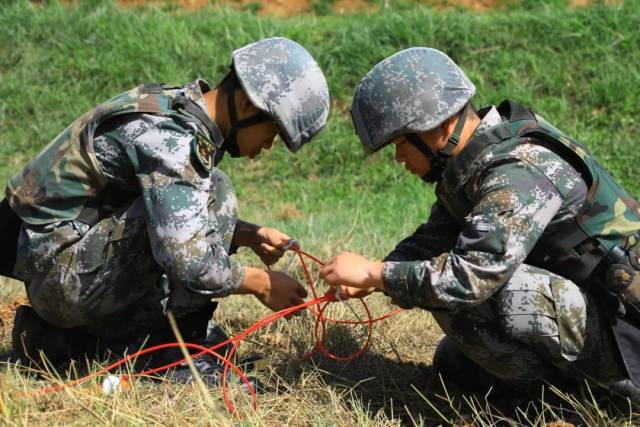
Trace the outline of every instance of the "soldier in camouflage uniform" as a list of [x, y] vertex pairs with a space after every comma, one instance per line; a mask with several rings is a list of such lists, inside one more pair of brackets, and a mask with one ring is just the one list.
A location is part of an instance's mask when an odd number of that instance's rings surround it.
[[76, 120], [10, 180], [6, 190], [7, 202], [23, 223], [19, 233], [14, 275], [24, 281], [31, 306], [18, 309], [13, 337], [15, 358], [32, 358], [36, 349], [50, 350], [52, 359], [64, 344], [46, 342], [79, 334], [109, 340], [127, 340], [159, 330], [164, 335], [166, 312], [172, 310], [186, 340], [202, 338], [215, 307], [210, 299], [235, 294], [252, 294], [273, 311], [299, 304], [307, 294], [297, 281], [283, 273], [244, 266], [231, 256], [238, 246], [249, 246], [267, 265], [275, 262], [291, 242], [289, 236], [275, 229], [254, 225], [237, 219], [236, 195], [229, 179], [217, 166], [225, 152], [234, 157], [255, 157], [263, 149], [269, 149], [278, 133], [292, 153], [311, 140], [326, 123], [329, 107], [328, 87], [319, 66], [302, 46], [286, 38], [270, 38], [233, 51], [231, 71], [215, 90], [200, 78], [180, 88], [147, 83], [107, 101]]
[[638, 399], [637, 347], [631, 337], [638, 336], [633, 318], [626, 312], [635, 310], [634, 287], [638, 286], [637, 234], [640, 229], [640, 210], [637, 204], [584, 149], [532, 111], [509, 101], [476, 111], [470, 104], [476, 88], [461, 69], [442, 52], [427, 48], [412, 48], [395, 54], [375, 66], [357, 85], [351, 112], [355, 128], [367, 154], [394, 143], [397, 161], [426, 182], [436, 182], [436, 199], [427, 222], [398, 244], [383, 262], [373, 262], [353, 253], [341, 253], [321, 270], [321, 275], [329, 285], [345, 285], [341, 291], [350, 296], [362, 296], [377, 289], [385, 292], [404, 308], [419, 307], [430, 311], [446, 335], [434, 355], [435, 368], [460, 385], [526, 384], [539, 378], [554, 383], [587, 379]]

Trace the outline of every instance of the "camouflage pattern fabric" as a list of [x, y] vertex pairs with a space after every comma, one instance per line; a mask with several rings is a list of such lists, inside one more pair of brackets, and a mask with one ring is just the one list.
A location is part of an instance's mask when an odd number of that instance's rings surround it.
[[385, 146], [397, 135], [409, 133], [418, 133], [430, 130], [456, 114], [468, 103], [475, 93], [475, 87], [461, 68], [442, 52], [433, 48], [413, 47], [399, 52], [385, 59], [375, 66], [361, 79], [354, 94], [351, 111], [354, 126], [366, 154], [371, 153]]
[[[497, 108], [506, 120], [475, 137], [472, 144], [468, 145], [458, 156], [451, 160], [436, 189], [438, 199], [452, 216], [462, 225], [476, 203], [472, 191], [484, 177], [485, 172], [505, 163], [544, 165], [541, 169], [553, 182], [562, 182], [566, 177], [556, 171], [557, 163], [552, 159], [537, 155], [538, 149], [530, 147], [546, 147], [558, 154], [576, 168], [589, 188], [580, 211], [561, 222], [546, 227], [529, 254], [528, 262], [559, 274], [581, 285], [593, 277], [592, 273], [604, 258], [616, 247], [616, 252], [626, 252], [636, 243], [640, 225], [640, 205], [611, 176], [584, 147], [567, 136], [530, 110], [506, 100]], [[566, 197], [576, 197], [581, 195], [570, 194]]]
[[[482, 170], [474, 170], [458, 197], [437, 190], [438, 198], [427, 223], [419, 227], [414, 234], [401, 242], [385, 259], [383, 274], [386, 291], [403, 307], [419, 307], [431, 310], [445, 333], [453, 338], [466, 355], [498, 377], [515, 381], [528, 381], [539, 376], [552, 375], [554, 367], [561, 370], [590, 368], [589, 373], [605, 383], [620, 379], [622, 375], [609, 331], [591, 296], [571, 281], [547, 270], [526, 264], [525, 260], [546, 229], [560, 227], [579, 213], [586, 201], [587, 187], [580, 174], [563, 158], [543, 146], [532, 144], [518, 144], [512, 154], [513, 161], [496, 163]], [[500, 121], [495, 114], [487, 114], [472, 138], [496, 128]], [[486, 149], [481, 155], [491, 160], [495, 150]], [[462, 209], [451, 209], [456, 201], [462, 201]], [[465, 212], [464, 216], [454, 217], [451, 212]]]
[[[239, 262], [229, 257], [228, 252], [230, 241], [213, 243], [207, 239], [211, 230], [217, 230], [216, 219], [229, 223], [235, 223], [237, 215], [235, 194], [228, 178], [220, 179], [221, 172], [211, 175], [198, 160], [197, 149], [198, 133], [194, 131], [193, 124], [180, 122], [167, 117], [151, 115], [142, 115], [117, 120], [104, 128], [104, 133], [94, 141], [94, 148], [106, 175], [124, 189], [137, 186], [141, 191], [151, 248], [154, 257], [171, 282], [182, 288], [198, 293], [219, 297], [228, 295], [238, 288], [244, 276], [244, 271]], [[217, 195], [219, 203], [225, 200], [216, 216], [207, 215], [207, 205], [215, 191], [221, 192]]]
[[[17, 272], [24, 278], [29, 299], [37, 313], [51, 324], [62, 327], [81, 327], [92, 335], [110, 339], [146, 331], [165, 323], [165, 309], [170, 309], [179, 317], [206, 305], [211, 300], [212, 292], [191, 292], [184, 283], [167, 280], [155, 259], [153, 245], [161, 244], [150, 237], [145, 198], [141, 195], [122, 212], [107, 217], [92, 227], [77, 220], [47, 225], [24, 225], [19, 239]], [[236, 198], [230, 181], [224, 173], [214, 168], [209, 184], [211, 188], [205, 205], [206, 223], [202, 225], [206, 243], [217, 251], [216, 258], [204, 258], [214, 275], [223, 275], [213, 280], [223, 282], [229, 273], [228, 254], [236, 223]], [[176, 222], [169, 222], [164, 225], [171, 231]], [[136, 119], [128, 125], [135, 125]]]
[[[125, 309], [133, 301], [148, 297], [155, 302], [159, 298], [148, 294], [164, 272], [173, 288], [171, 301], [177, 311], [187, 311], [201, 304], [202, 300], [229, 295], [238, 288], [244, 276], [243, 266], [228, 255], [237, 216], [235, 193], [229, 179], [220, 171], [203, 162], [202, 143], [207, 141], [201, 124], [189, 116], [176, 113], [151, 114], [131, 113], [121, 101], [137, 103], [133, 110], [140, 111], [140, 104], [167, 104], [171, 96], [181, 92], [202, 106], [202, 87], [209, 88], [205, 81], [197, 80], [184, 87], [165, 91], [161, 94], [140, 94], [140, 88], [122, 95], [106, 121], [94, 125], [96, 134], [91, 133], [91, 144], [67, 136], [58, 138], [17, 177], [39, 176], [44, 179], [18, 185], [13, 189], [31, 189], [37, 183], [46, 183], [34, 200], [38, 206], [64, 208], [49, 216], [50, 209], [37, 210], [44, 215], [29, 216], [20, 237], [15, 274], [26, 282], [33, 305], [41, 316], [55, 325], [65, 327], [84, 325], [93, 317], [100, 318]], [[95, 200], [106, 205], [105, 200], [125, 200], [106, 211], [113, 212], [91, 227], [78, 218], [78, 209]], [[85, 177], [99, 172], [101, 187], [86, 187], [91, 181], [76, 181], [69, 165], [81, 166], [73, 147], [89, 148], [96, 167], [83, 166], [77, 170], [86, 172]], [[55, 204], [55, 194], [49, 191], [58, 188], [68, 204]], [[104, 105], [94, 110], [95, 117], [106, 111]], [[48, 165], [62, 173], [56, 174], [44, 169]], [[24, 199], [15, 196], [14, 202], [20, 204]], [[120, 245], [129, 252], [118, 254]], [[72, 124], [73, 133], [80, 128]], [[55, 159], [52, 164], [42, 159]]]
[[462, 311], [436, 310], [432, 311], [434, 318], [445, 333], [465, 355], [492, 374], [509, 384], [524, 384], [537, 379], [544, 379], [555, 385], [564, 376], [584, 378], [598, 384], [611, 384], [627, 377], [620, 365], [619, 358], [609, 325], [599, 311], [598, 304], [593, 296], [570, 281], [540, 268], [522, 264], [507, 283], [486, 302]]
[[[25, 222], [32, 224], [43, 224], [76, 219], [86, 205], [96, 200], [103, 205], [112, 205], [119, 206], [140, 193], [134, 189], [123, 189], [130, 192], [115, 191], [105, 191], [109, 182], [95, 156], [93, 144], [94, 133], [100, 125], [134, 113], [146, 113], [167, 118], [175, 122], [179, 132], [192, 134], [192, 140], [199, 134], [210, 138], [206, 129], [196, 118], [186, 113], [171, 109], [171, 96], [165, 91], [147, 93], [144, 85], [121, 94], [87, 112], [70, 125], [52, 141], [17, 174], [11, 178], [6, 188], [7, 199], [14, 211]], [[202, 80], [198, 80], [184, 88], [185, 95], [191, 95], [197, 103], [201, 97], [200, 86], [208, 88], [208, 84]], [[130, 162], [136, 162], [136, 152], [128, 152]]]
[[[33, 306], [45, 320], [62, 327], [110, 325], [105, 319], [122, 320], [127, 309], [153, 312], [142, 316], [151, 319], [165, 308], [158, 305], [162, 300], [178, 313], [193, 310], [213, 297], [221, 297], [234, 293], [244, 278], [244, 268], [228, 254], [237, 217], [235, 193], [229, 179], [215, 167], [221, 153], [222, 137], [208, 116], [202, 93], [210, 88], [204, 80], [199, 79], [183, 87], [175, 88], [146, 84], [119, 95], [87, 112], [71, 124], [9, 181], [6, 192], [8, 202], [24, 223], [19, 239], [16, 275], [24, 280]], [[329, 110], [329, 97], [326, 81], [318, 65], [303, 47], [287, 39], [273, 38], [254, 43], [234, 52], [232, 65], [253, 103], [276, 121], [289, 148], [295, 152], [325, 125]], [[190, 103], [184, 104], [182, 95], [194, 102], [202, 111]], [[168, 286], [163, 286], [162, 273]]]
[[254, 106], [276, 121], [285, 144], [291, 152], [296, 152], [324, 127], [328, 118], [330, 101], [327, 82], [319, 66], [306, 49], [294, 41], [279, 37], [273, 37], [250, 44], [232, 52], [232, 66], [240, 83]]

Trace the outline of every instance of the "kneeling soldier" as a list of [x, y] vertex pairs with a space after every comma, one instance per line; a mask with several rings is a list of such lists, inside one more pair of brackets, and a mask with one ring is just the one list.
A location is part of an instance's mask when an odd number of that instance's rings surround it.
[[348, 285], [342, 291], [356, 297], [376, 289], [384, 291], [403, 307], [419, 307], [430, 311], [446, 335], [435, 353], [434, 367], [459, 385], [524, 384], [540, 378], [554, 383], [587, 379], [624, 393], [639, 402], [640, 371], [637, 321], [638, 281], [640, 211], [638, 203], [621, 188], [587, 150], [530, 110], [510, 101], [476, 110], [470, 104], [476, 88], [461, 69], [442, 52], [428, 48], [412, 48], [395, 54], [375, 66], [358, 84], [352, 104], [352, 120], [365, 152], [369, 154], [394, 143], [397, 161], [426, 182], [436, 182], [436, 199], [427, 222], [396, 246], [383, 262], [373, 262], [353, 253], [341, 253], [322, 269], [321, 274], [330, 285]]
[[138, 343], [157, 332], [163, 340], [173, 340], [166, 326], [166, 312], [171, 309], [186, 340], [203, 339], [215, 306], [210, 300], [232, 294], [252, 294], [273, 311], [299, 304], [307, 293], [296, 280], [282, 273], [244, 266], [231, 256], [239, 245], [250, 247], [267, 265], [276, 262], [291, 239], [276, 229], [250, 224], [237, 219], [236, 193], [228, 177], [216, 167], [225, 152], [234, 157], [254, 157], [271, 146], [278, 133], [289, 150], [296, 152], [324, 127], [329, 111], [328, 87], [319, 66], [302, 46], [283, 37], [258, 41], [233, 52], [231, 70], [215, 90], [200, 78], [180, 88], [148, 83], [117, 96], [79, 117], [9, 181], [3, 212], [16, 215], [19, 226], [14, 276], [24, 281], [31, 307], [21, 307], [17, 312], [13, 338], [14, 359], [34, 359], [40, 349], [55, 361], [63, 361], [88, 349], [74, 344], [78, 337], [127, 341], [136, 336]]

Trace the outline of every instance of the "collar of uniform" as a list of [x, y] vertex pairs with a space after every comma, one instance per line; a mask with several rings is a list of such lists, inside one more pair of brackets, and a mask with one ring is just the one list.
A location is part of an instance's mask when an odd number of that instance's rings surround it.
[[[209, 120], [209, 124], [202, 121], [205, 117], [200, 118], [210, 137], [218, 149], [222, 146], [224, 138], [216, 122], [210, 114], [204, 99], [204, 94], [210, 91], [211, 89], [210, 85], [204, 79], [198, 78], [197, 79], [185, 85], [179, 89], [180, 93], [195, 103], [199, 107]], [[223, 153], [219, 149], [218, 153]]]
[[182, 91], [184, 95], [193, 101], [213, 120], [213, 119], [210, 115], [204, 100], [204, 93], [205, 93], [211, 90], [210, 85], [204, 79], [198, 78], [197, 79], [187, 84], [182, 87]]
[[479, 109], [478, 114], [481, 118], [481, 122], [476, 128], [471, 138], [473, 138], [485, 132], [492, 127], [502, 122], [502, 118], [499, 113], [496, 107], [492, 105]]
[[457, 189], [466, 182], [468, 173], [472, 168], [471, 164], [481, 152], [494, 141], [504, 139], [513, 135], [511, 132], [503, 126], [496, 126], [503, 122], [503, 119], [495, 106], [491, 105], [478, 110], [477, 114], [481, 117], [481, 121], [470, 138], [469, 142], [457, 156], [451, 160], [443, 173], [443, 181], [447, 181], [450, 186]]

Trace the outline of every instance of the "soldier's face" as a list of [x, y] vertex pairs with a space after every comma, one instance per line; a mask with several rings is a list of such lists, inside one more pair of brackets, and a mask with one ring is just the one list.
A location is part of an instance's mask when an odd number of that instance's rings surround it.
[[430, 167], [428, 160], [424, 155], [403, 136], [399, 136], [394, 139], [395, 149], [395, 160], [403, 165], [406, 170], [415, 175], [420, 177], [425, 175], [429, 171]]
[[278, 133], [278, 129], [276, 125], [273, 121], [269, 121], [256, 124], [249, 127], [240, 129], [237, 135], [237, 140], [241, 157], [248, 157], [252, 159], [259, 155], [263, 149], [267, 150], [271, 148], [275, 138]]
[[[393, 140], [395, 147], [395, 160], [404, 165], [405, 169], [411, 173], [419, 177], [425, 176], [431, 169], [431, 165], [429, 161], [421, 151], [408, 141], [404, 135], [400, 135]], [[446, 144], [446, 139], [443, 134], [443, 129], [439, 127], [436, 129], [418, 134], [423, 143], [432, 151], [440, 151]]]
[[[278, 128], [274, 121], [270, 121], [261, 122], [251, 126], [239, 129], [236, 138], [239, 148], [241, 157], [255, 158], [263, 149], [267, 150], [271, 148], [275, 138], [278, 133]], [[261, 112], [251, 103], [243, 90], [236, 91], [237, 118], [239, 121], [251, 117]]]

